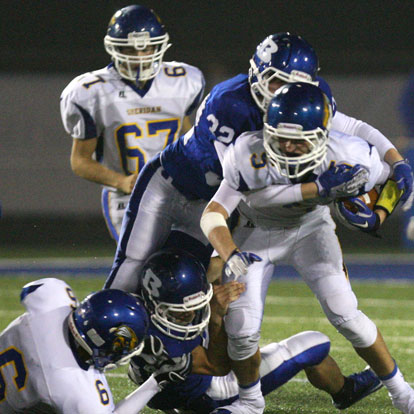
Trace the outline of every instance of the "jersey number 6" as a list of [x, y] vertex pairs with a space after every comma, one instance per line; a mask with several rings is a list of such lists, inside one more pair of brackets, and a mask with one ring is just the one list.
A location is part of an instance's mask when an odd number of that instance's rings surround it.
[[0, 353], [0, 402], [5, 399], [6, 395], [6, 388], [7, 388], [4, 376], [2, 371], [8, 364], [13, 364], [15, 374], [13, 378], [15, 386], [19, 391], [23, 389], [25, 385], [27, 377], [27, 372], [24, 361], [23, 355], [20, 351], [13, 347], [10, 347]]

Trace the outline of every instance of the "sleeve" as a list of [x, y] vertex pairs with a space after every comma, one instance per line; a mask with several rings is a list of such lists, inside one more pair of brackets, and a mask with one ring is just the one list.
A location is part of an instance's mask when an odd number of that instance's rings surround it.
[[29, 313], [44, 313], [60, 307], [64, 307], [68, 306], [73, 308], [77, 306], [78, 302], [77, 299], [69, 285], [67, 285], [64, 281], [53, 278], [46, 278], [37, 280], [25, 285], [22, 289], [20, 297], [22, 303]]
[[346, 115], [338, 111], [337, 111], [335, 116], [333, 117], [331, 129], [339, 131], [348, 134], [348, 135], [359, 136], [370, 144], [376, 147], [382, 160], [389, 149], [395, 149], [395, 147], [380, 131], [368, 124], [362, 121]]
[[[90, 110], [86, 107], [86, 103], [82, 103], [76, 86], [75, 80], [71, 82], [63, 92], [60, 98], [60, 109], [62, 122], [66, 132], [74, 138], [79, 139], [87, 139], [96, 138], [98, 135], [97, 127]], [[92, 101], [89, 96], [88, 102]]]
[[199, 85], [198, 90], [196, 96], [193, 101], [189, 106], [186, 111], [185, 114], [187, 116], [191, 115], [195, 109], [199, 106], [203, 97], [205, 88], [205, 81], [203, 73], [199, 71], [198, 70], [200, 79], [199, 80]]
[[126, 397], [126, 398], [117, 403], [115, 409], [114, 414], [138, 414], [147, 404], [160, 390], [158, 384], [153, 375], [152, 375], [137, 389]]
[[231, 145], [225, 148], [227, 149], [221, 153], [224, 154], [222, 161], [223, 177], [227, 182], [229, 186], [236, 190], [240, 190], [240, 183], [241, 179], [240, 172], [238, 167], [238, 163], [236, 161], [236, 150], [235, 145]]
[[240, 202], [242, 200], [245, 198], [243, 194], [235, 189], [229, 185], [224, 178], [221, 183], [219, 188], [213, 197], [211, 201], [216, 202], [223, 206], [229, 216], [233, 212]]

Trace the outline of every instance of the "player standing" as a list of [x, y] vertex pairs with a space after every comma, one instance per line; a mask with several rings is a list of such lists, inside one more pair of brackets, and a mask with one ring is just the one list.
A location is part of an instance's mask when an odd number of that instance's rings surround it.
[[[251, 380], [259, 377], [260, 356], [258, 343], [266, 293], [276, 264], [283, 261], [295, 267], [318, 299], [329, 321], [353, 346], [359, 356], [365, 360], [380, 378], [389, 391], [393, 404], [406, 414], [414, 413], [414, 391], [404, 379], [375, 324], [359, 309], [344, 267], [341, 249], [335, 233], [335, 225], [331, 217], [325, 200], [315, 198], [301, 201], [286, 198], [283, 189], [286, 184], [311, 181], [316, 195], [323, 181], [323, 172], [332, 168], [347, 169], [357, 163], [368, 171], [367, 181], [362, 188], [362, 194], [376, 185], [386, 183], [393, 173], [390, 167], [380, 160], [378, 152], [361, 139], [330, 130], [331, 108], [328, 99], [318, 87], [304, 83], [292, 83], [279, 89], [270, 103], [263, 131], [246, 132], [226, 153], [223, 161], [224, 177], [219, 189], [205, 210], [201, 222], [205, 234], [226, 263], [224, 271], [231, 281], [235, 278], [246, 283], [246, 295], [231, 304], [226, 320], [226, 331], [229, 337], [229, 356], [244, 353], [235, 365], [237, 369], [243, 369], [239, 376]], [[250, 225], [239, 225], [231, 235], [225, 220], [237, 206]], [[259, 190], [268, 186], [279, 187], [279, 195], [269, 201], [261, 197]], [[358, 224], [365, 231], [374, 232], [378, 223], [371, 214]], [[392, 201], [387, 194], [387, 204], [397, 204], [401, 195], [394, 181]], [[225, 406], [222, 412], [243, 413], [243, 407]], [[253, 399], [251, 413], [259, 412]], [[246, 359], [251, 363], [247, 368], [243, 366]]]
[[72, 171], [81, 177], [102, 185], [102, 210], [111, 236], [118, 241], [123, 216], [138, 174], [147, 161], [191, 127], [189, 116], [199, 104], [204, 90], [204, 78], [199, 69], [184, 63], [174, 62], [163, 62], [164, 54], [170, 46], [169, 36], [157, 15], [145, 6], [131, 5], [117, 11], [111, 19], [104, 40], [105, 49], [113, 61], [109, 66], [76, 77], [63, 91], [60, 100], [61, 115], [65, 131], [73, 137], [71, 157]]

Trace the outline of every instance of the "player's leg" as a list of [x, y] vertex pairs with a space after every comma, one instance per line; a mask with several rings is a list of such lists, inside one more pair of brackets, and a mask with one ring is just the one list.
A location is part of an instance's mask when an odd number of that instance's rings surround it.
[[164, 244], [171, 230], [177, 204], [183, 197], [162, 174], [162, 168], [157, 158], [146, 164], [140, 174], [130, 199], [124, 218], [120, 237], [113, 265], [109, 276], [105, 284], [105, 288], [116, 288], [132, 292], [136, 292], [140, 273], [147, 258]]
[[[313, 386], [330, 394], [337, 408], [342, 409], [348, 407], [381, 387], [381, 383], [374, 373], [368, 370], [358, 374], [354, 374], [349, 377], [344, 377], [334, 359], [328, 355], [330, 345], [329, 338], [320, 332], [308, 331], [293, 336], [277, 344], [271, 344], [261, 349], [262, 355], [261, 376], [263, 394], [265, 395], [282, 385], [303, 369], [309, 381]], [[371, 382], [373, 376], [378, 388], [369, 387], [369, 392], [363, 385]], [[354, 390], [355, 383], [362, 385]], [[265, 365], [264, 361], [270, 361]], [[267, 367], [268, 373], [264, 372]]]
[[[277, 343], [271, 343], [260, 349], [261, 353], [260, 375], [262, 394], [266, 395], [280, 387], [302, 370], [309, 370], [312, 380], [319, 385], [321, 389], [337, 391], [341, 388], [340, 380], [343, 384], [343, 377], [331, 362], [332, 360], [329, 356], [330, 342], [328, 337], [320, 332], [312, 331], [305, 331]], [[232, 372], [224, 377], [214, 377], [206, 394], [220, 406], [224, 406], [230, 403], [238, 397], [238, 385], [236, 376]]]
[[116, 244], [118, 242], [122, 224], [123, 217], [130, 197], [129, 195], [121, 195], [113, 191], [109, 191], [107, 188], [103, 188], [101, 196], [101, 203], [102, 211], [107, 228], [111, 236], [115, 240]]
[[[260, 375], [260, 364], [261, 360], [259, 346], [260, 332], [265, 298], [267, 290], [273, 271], [273, 265], [263, 257], [263, 261], [250, 266], [247, 274], [237, 280], [246, 283], [246, 290], [241, 297], [230, 305], [225, 321], [225, 326], [228, 337], [228, 352], [233, 372], [237, 378], [239, 399], [232, 404], [218, 409], [217, 413], [255, 414], [264, 412], [264, 399], [261, 392]], [[255, 251], [260, 257], [260, 244]]]
[[[339, 243], [334, 230], [335, 226], [331, 218], [326, 218], [319, 222], [307, 223], [302, 230], [306, 237], [302, 237], [298, 242], [292, 255], [292, 263], [315, 294], [330, 322], [346, 339], [350, 341], [356, 351], [370, 366], [387, 388], [395, 405], [395, 401], [407, 400], [403, 412], [410, 413], [408, 406], [414, 411], [414, 392], [404, 380], [381, 335], [375, 324], [362, 312], [358, 308], [357, 300], [349, 282], [342, 263], [342, 254]], [[374, 376], [370, 387], [368, 383], [363, 385], [368, 390], [378, 387]]]

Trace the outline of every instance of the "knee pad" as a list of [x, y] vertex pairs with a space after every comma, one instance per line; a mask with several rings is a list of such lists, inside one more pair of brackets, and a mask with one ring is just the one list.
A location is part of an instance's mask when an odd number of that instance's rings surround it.
[[372, 345], [375, 341], [377, 337], [377, 328], [375, 324], [362, 312], [358, 310], [357, 316], [337, 326], [335, 326], [340, 333], [348, 340], [349, 340], [354, 347], [359, 348], [366, 348]]
[[227, 348], [230, 359], [237, 361], [246, 359], [250, 357], [255, 354], [259, 346], [260, 332], [257, 332], [248, 336], [240, 336], [242, 337], [230, 336], [228, 338], [228, 343]]

